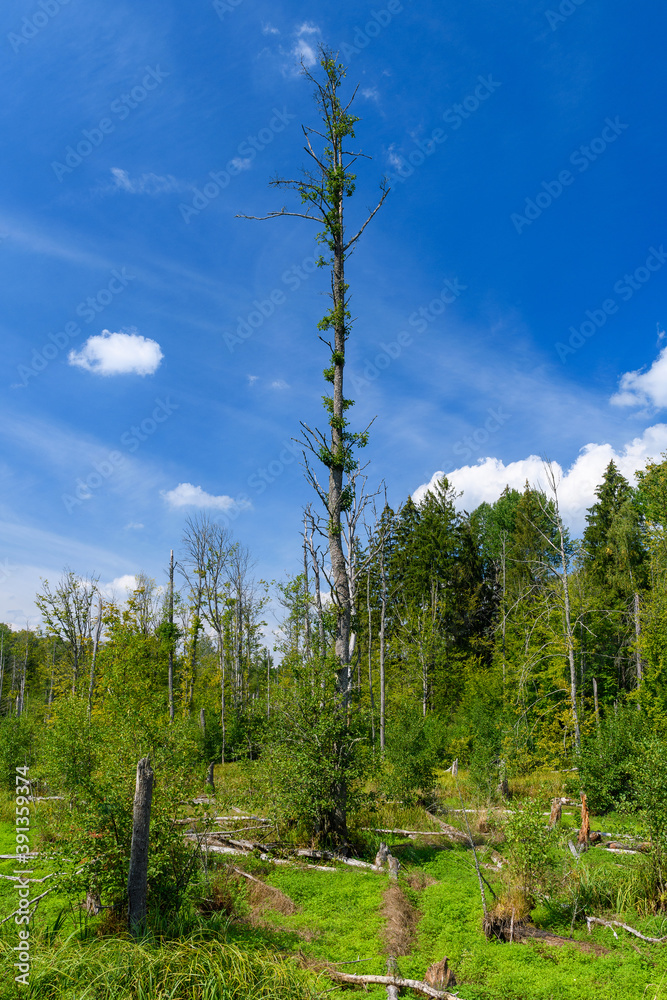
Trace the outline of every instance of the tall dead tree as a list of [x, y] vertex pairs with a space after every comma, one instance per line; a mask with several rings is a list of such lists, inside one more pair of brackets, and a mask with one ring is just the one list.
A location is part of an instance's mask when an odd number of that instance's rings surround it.
[[174, 556], [173, 548], [170, 552], [169, 577], [168, 608], [168, 620], [170, 631], [169, 637], [168, 670], [168, 689], [169, 711], [170, 721], [174, 722], [174, 644], [173, 640], [174, 612]]
[[[312, 164], [299, 179], [277, 178], [271, 185], [295, 192], [300, 199], [302, 211], [289, 211], [284, 207], [263, 217], [247, 216], [243, 218], [266, 219], [287, 216], [313, 221], [319, 227], [318, 242], [327, 253], [319, 258], [318, 265], [329, 267], [332, 307], [318, 323], [319, 330], [331, 339], [320, 338], [330, 351], [330, 361], [323, 374], [332, 388], [324, 400], [328, 418], [328, 430], [323, 432], [302, 423], [305, 448], [328, 469], [328, 486], [320, 485], [316, 472], [306, 457], [307, 477], [323, 503], [326, 512], [329, 558], [333, 583], [332, 594], [336, 615], [335, 625], [336, 687], [339, 709], [346, 715], [351, 691], [350, 650], [352, 607], [349, 583], [349, 568], [342, 537], [342, 516], [352, 505], [352, 487], [345, 480], [357, 467], [354, 449], [367, 443], [367, 431], [356, 433], [350, 432], [346, 412], [353, 402], [344, 396], [343, 379], [347, 342], [351, 325], [345, 267], [347, 259], [367, 225], [382, 205], [388, 192], [386, 182], [382, 181], [379, 201], [352, 236], [348, 238], [345, 221], [345, 203], [354, 192], [356, 176], [351, 169], [362, 153], [349, 150], [346, 145], [354, 136], [358, 118], [348, 112], [357, 90], [346, 104], [342, 104], [339, 93], [346, 71], [331, 50], [321, 47], [319, 53], [323, 79], [319, 80], [302, 64], [303, 74], [312, 85], [320, 116], [320, 128], [302, 127], [305, 144], [304, 149]], [[342, 838], [346, 835], [346, 787], [342, 773], [333, 825]]]

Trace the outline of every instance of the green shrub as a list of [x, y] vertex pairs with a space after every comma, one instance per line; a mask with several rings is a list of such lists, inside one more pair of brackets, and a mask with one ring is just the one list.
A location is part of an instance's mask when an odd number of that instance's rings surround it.
[[507, 861], [506, 876], [509, 882], [510, 890], [517, 890], [522, 893], [530, 906], [546, 891], [550, 883], [555, 865], [555, 860], [552, 851], [553, 836], [547, 825], [542, 806], [538, 800], [529, 799], [513, 812], [506, 821], [504, 830], [507, 848]]
[[623, 811], [634, 804], [633, 775], [638, 751], [646, 725], [645, 719], [635, 707], [623, 706], [603, 720], [598, 732], [583, 742], [579, 763], [579, 777], [591, 811], [599, 815], [614, 810]]
[[288, 705], [276, 706], [262, 755], [271, 784], [278, 821], [299, 827], [302, 834], [315, 841], [335, 844], [343, 837], [340, 806], [353, 809], [361, 794], [362, 782], [370, 768], [372, 759], [365, 733], [355, 717], [349, 725], [345, 713], [338, 710], [331, 700], [320, 701], [320, 697], [306, 693]]
[[25, 714], [20, 717], [7, 717], [0, 719], [0, 782], [3, 787], [11, 790], [15, 789], [15, 775], [17, 766], [31, 766], [35, 758], [36, 739], [38, 728], [34, 720], [29, 716]]
[[414, 804], [420, 796], [427, 796], [435, 787], [435, 769], [443, 752], [443, 725], [437, 717], [429, 716], [425, 719], [414, 709], [404, 708], [390, 720], [387, 727], [385, 760], [386, 764], [382, 778], [383, 791], [391, 798], [396, 798], [409, 805]]

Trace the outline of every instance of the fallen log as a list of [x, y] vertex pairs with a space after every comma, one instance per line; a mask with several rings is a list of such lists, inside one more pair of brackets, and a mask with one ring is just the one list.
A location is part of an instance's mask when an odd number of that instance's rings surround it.
[[607, 921], [603, 919], [594, 917], [586, 917], [588, 932], [591, 933], [591, 924], [596, 924], [610, 928], [616, 939], [619, 939], [613, 927], [619, 927], [625, 930], [629, 933], [648, 943], [662, 943], [667, 942], [667, 936], [657, 938], [646, 936], [630, 926], [624, 923], [615, 920]]
[[443, 835], [441, 831], [406, 830], [406, 829], [373, 828], [363, 827], [361, 830], [382, 833], [388, 833], [405, 836], [439, 836]]
[[369, 975], [359, 975], [348, 973], [343, 973], [333, 969], [327, 969], [326, 974], [335, 981], [345, 984], [365, 986], [374, 984], [378, 984], [399, 989], [410, 989], [425, 996], [435, 998], [439, 1000], [459, 1000], [461, 999], [447, 991], [439, 990], [422, 981], [403, 979], [395, 976]]
[[457, 829], [441, 820], [440, 818], [425, 810], [427, 816], [435, 822], [439, 826], [442, 833], [448, 836], [452, 839], [462, 842], [470, 843], [468, 836]]
[[296, 850], [296, 856], [322, 860], [328, 860], [354, 867], [358, 867], [374, 871], [383, 871], [382, 866], [380, 866], [352, 858], [345, 858], [339, 855], [329, 852], [306, 848], [302, 848]]
[[254, 815], [250, 814], [246, 814], [238, 807], [232, 806], [232, 811], [238, 815], [239, 815], [239, 818], [249, 819], [260, 820], [264, 822], [272, 822], [265, 817], [261, 817]]

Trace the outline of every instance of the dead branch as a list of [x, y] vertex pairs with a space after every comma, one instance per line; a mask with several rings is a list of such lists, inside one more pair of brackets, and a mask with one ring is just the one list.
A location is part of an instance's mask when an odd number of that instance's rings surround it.
[[624, 923], [613, 920], [609, 921], [599, 918], [586, 916], [586, 920], [589, 934], [591, 931], [591, 925], [596, 924], [607, 927], [612, 930], [614, 937], [618, 939], [616, 932], [613, 927], [619, 927], [647, 943], [662, 943], [667, 942], [667, 936], [657, 938], [645, 936], [635, 929]]
[[444, 835], [442, 831], [430, 831], [408, 830], [397, 828], [398, 829], [380, 828], [372, 828], [364, 827], [360, 830], [382, 833], [388, 833], [405, 836], [440, 836]]
[[[41, 899], [56, 888], [58, 887], [54, 885], [50, 887], [41, 894], [33, 899], [28, 901], [27, 906], [28, 912], [30, 907], [36, 906]], [[16, 909], [7, 917], [0, 921], [0, 926], [20, 913], [20, 909]]]
[[340, 972], [334, 969], [328, 968], [325, 973], [331, 978], [338, 982], [364, 986], [371, 984], [378, 984], [395, 987], [399, 989], [411, 989], [420, 994], [440, 1000], [461, 1000], [454, 995], [446, 991], [438, 990], [421, 981], [405, 979], [392, 976], [370, 975], [365, 976]]

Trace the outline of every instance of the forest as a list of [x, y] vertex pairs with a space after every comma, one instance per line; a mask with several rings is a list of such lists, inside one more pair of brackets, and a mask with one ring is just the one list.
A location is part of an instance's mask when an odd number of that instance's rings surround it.
[[89, 998], [311, 998], [362, 988], [372, 996], [420, 995], [469, 1000], [664, 996], [667, 933], [667, 456], [655, 457], [629, 482], [611, 461], [595, 491], [581, 539], [573, 536], [562, 516], [556, 468], [545, 460], [542, 479], [468, 511], [445, 475], [423, 495], [391, 509], [384, 484], [372, 486], [372, 468], [358, 458], [373, 430], [352, 431], [343, 383], [347, 342], [352, 330], [345, 262], [390, 191], [385, 182], [367, 218], [348, 231], [342, 210], [355, 190], [355, 117], [339, 95], [346, 72], [324, 48], [318, 74], [305, 70], [320, 112], [318, 128], [302, 128], [312, 168], [299, 179], [272, 182], [297, 197], [293, 213], [282, 208], [262, 218], [290, 215], [319, 222], [319, 262], [331, 284], [331, 307], [317, 325], [326, 349], [324, 431], [300, 425], [305, 480], [297, 574], [275, 582], [255, 578], [253, 550], [237, 540], [223, 518], [204, 511], [187, 517], [158, 581], [142, 574], [125, 600], [76, 567], [43, 584], [35, 599], [43, 624], [34, 630], [0, 626], [1, 927], [2, 996]]

